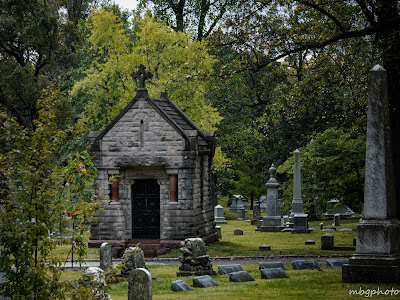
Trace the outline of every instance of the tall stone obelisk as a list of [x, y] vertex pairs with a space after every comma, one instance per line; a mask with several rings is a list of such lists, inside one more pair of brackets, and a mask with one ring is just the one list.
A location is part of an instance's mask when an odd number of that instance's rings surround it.
[[377, 64], [370, 72], [369, 85], [367, 127], [365, 184], [364, 191], [364, 215], [357, 227], [357, 236], [356, 253], [342, 269], [342, 282], [400, 283], [400, 218], [397, 214], [397, 204], [394, 195], [394, 175], [392, 155], [391, 135], [389, 121], [388, 89], [386, 69]]
[[300, 152], [297, 148], [294, 152], [294, 172], [293, 192], [292, 211], [290, 217], [293, 223], [293, 229], [292, 233], [308, 233], [308, 215], [304, 214], [303, 207], [302, 195], [301, 190], [301, 177], [300, 156]]

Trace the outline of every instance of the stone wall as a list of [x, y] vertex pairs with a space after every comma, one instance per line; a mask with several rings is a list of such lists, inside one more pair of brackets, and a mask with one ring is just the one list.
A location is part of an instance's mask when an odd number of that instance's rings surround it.
[[[214, 233], [214, 223], [213, 206], [210, 200], [211, 194], [210, 154], [195, 155], [199, 151], [208, 147], [201, 145], [197, 145], [198, 133], [195, 129], [186, 131], [190, 141], [190, 148], [187, 140], [173, 127], [145, 100], [139, 99], [103, 137], [97, 147], [94, 162], [99, 171], [94, 185], [100, 198], [104, 200], [103, 210], [97, 214], [98, 223], [92, 226], [92, 239], [130, 239], [132, 235], [132, 224], [131, 189], [136, 179], [156, 179], [160, 187], [160, 238], [165, 240], [184, 239], [188, 237], [200, 237]], [[169, 178], [171, 174], [178, 175], [178, 202], [169, 201]], [[109, 184], [109, 177], [118, 175], [119, 185], [119, 202], [112, 202]]]

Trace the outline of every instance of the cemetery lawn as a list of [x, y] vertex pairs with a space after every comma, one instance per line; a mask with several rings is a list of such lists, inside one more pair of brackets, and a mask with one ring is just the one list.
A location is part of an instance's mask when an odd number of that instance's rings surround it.
[[[185, 292], [174, 292], [170, 291], [171, 281], [183, 279], [189, 286], [193, 287], [193, 277], [176, 277], [179, 265], [160, 266], [152, 265], [148, 266], [153, 278], [153, 299], [214, 299], [212, 300], [225, 299], [293, 299], [360, 299], [360, 295], [349, 295], [349, 290], [360, 290], [360, 286], [363, 290], [373, 289], [378, 290], [378, 285], [381, 290], [396, 288], [395, 286], [372, 284], [343, 284], [341, 281], [341, 269], [327, 269], [322, 265], [322, 271], [312, 270], [292, 270], [291, 265], [286, 265], [287, 271], [290, 278], [286, 279], [273, 279], [269, 280], [261, 279], [258, 265], [243, 265], [244, 269], [252, 275], [256, 280], [252, 282], [238, 283], [230, 282], [228, 275], [212, 276], [219, 286], [208, 288], [195, 288], [191, 291]], [[128, 283], [120, 283], [111, 286], [110, 294], [113, 300], [127, 300]], [[389, 296], [374, 296], [374, 299], [382, 299]], [[214, 270], [217, 270], [217, 266], [214, 266]], [[396, 289], [400, 289], [398, 285]]]

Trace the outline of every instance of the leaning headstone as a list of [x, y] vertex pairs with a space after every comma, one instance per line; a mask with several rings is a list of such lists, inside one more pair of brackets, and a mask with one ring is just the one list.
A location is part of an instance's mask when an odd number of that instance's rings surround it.
[[202, 276], [193, 278], [193, 287], [206, 288], [214, 286], [218, 286], [218, 284], [212, 277], [208, 275], [206, 275]]
[[238, 220], [246, 220], [245, 213], [245, 211], [246, 213], [245, 208], [239, 208], [238, 211], [238, 215], [239, 215], [237, 219]]
[[266, 214], [263, 218], [263, 221], [259, 231], [263, 232], [279, 232], [283, 229], [280, 211], [279, 207], [278, 196], [278, 189], [280, 185], [276, 178], [276, 169], [273, 163], [269, 169], [270, 178], [266, 184], [267, 190], [267, 199]]
[[334, 217], [334, 221], [332, 225], [334, 226], [332, 227], [336, 227], [340, 226], [340, 214], [335, 214]]
[[336, 268], [334, 269], [342, 268], [343, 265], [349, 263], [349, 259], [328, 259], [326, 264], [327, 266], [327, 268]]
[[307, 240], [306, 242], [305, 240], [305, 245], [315, 245], [315, 241], [311, 240]]
[[286, 273], [284, 269], [280, 268], [273, 268], [269, 269], [262, 269], [260, 270], [261, 274], [261, 279], [267, 279], [284, 278], [289, 278], [288, 274]]
[[184, 281], [182, 280], [177, 280], [172, 282], [171, 283], [171, 290], [176, 292], [185, 291], [189, 291], [193, 289]]
[[319, 265], [317, 261], [315, 260], [295, 260], [297, 261], [292, 261], [292, 266], [294, 270], [311, 269], [319, 269]]
[[143, 268], [138, 268], [131, 271], [128, 278], [129, 285], [128, 286], [128, 300], [152, 300], [152, 277], [149, 271]]
[[234, 231], [234, 235], [243, 235], [243, 230], [241, 229], [235, 229]]
[[123, 266], [121, 270], [121, 275], [128, 277], [130, 273], [133, 269], [142, 268], [146, 268], [144, 254], [143, 250], [140, 247], [136, 246], [134, 247], [130, 247], [126, 249], [122, 258], [122, 262]]
[[364, 204], [363, 217], [357, 227], [357, 238], [356, 253], [342, 269], [342, 282], [349, 282], [400, 283], [400, 212], [398, 198], [395, 193], [395, 186], [399, 182], [395, 182], [392, 144], [390, 114], [389, 109], [396, 109], [396, 107], [389, 107], [387, 71], [382, 67], [378, 64], [370, 71], [367, 122], [366, 160], [365, 173]]
[[218, 268], [218, 274], [221, 275], [228, 275], [231, 273], [235, 272], [244, 271], [243, 267], [239, 264], [232, 264], [230, 265], [219, 265]]
[[268, 245], [266, 244], [262, 244], [264, 245], [259, 246], [259, 251], [270, 251], [271, 249], [272, 248]]
[[181, 263], [177, 276], [183, 276], [206, 275], [214, 275], [217, 273], [212, 269], [211, 259], [207, 253], [207, 248], [204, 242], [201, 238], [188, 238], [180, 244], [183, 246], [180, 249], [183, 255], [178, 258]]
[[100, 248], [100, 268], [104, 270], [109, 269], [107, 268], [112, 268], [112, 248], [111, 244], [107, 243], [103, 243]]
[[259, 265], [259, 270], [266, 269], [271, 269], [280, 268], [284, 270], [287, 270], [282, 262], [260, 262]]
[[218, 205], [214, 207], [214, 211], [215, 221], [216, 224], [226, 224], [227, 222], [224, 216], [224, 208], [220, 205]]
[[240, 271], [238, 272], [234, 272], [229, 274], [229, 281], [234, 282], [242, 282], [255, 281], [255, 280], [248, 272], [244, 271]]
[[334, 236], [330, 234], [325, 234], [321, 236], [321, 250], [333, 250], [334, 248]]

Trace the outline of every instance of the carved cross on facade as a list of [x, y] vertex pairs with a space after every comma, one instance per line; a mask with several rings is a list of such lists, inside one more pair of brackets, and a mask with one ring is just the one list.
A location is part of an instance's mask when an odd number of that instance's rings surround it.
[[145, 71], [146, 67], [142, 64], [139, 65], [139, 69], [137, 72], [133, 72], [131, 75], [134, 80], [135, 78], [139, 80], [139, 88], [145, 88], [145, 80], [153, 77], [153, 74], [150, 72]]

